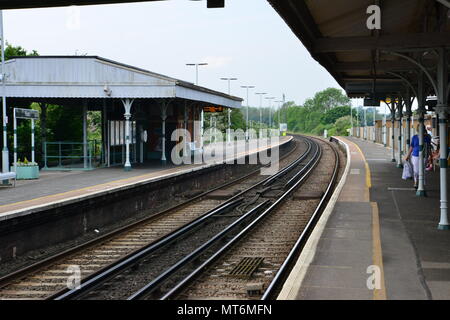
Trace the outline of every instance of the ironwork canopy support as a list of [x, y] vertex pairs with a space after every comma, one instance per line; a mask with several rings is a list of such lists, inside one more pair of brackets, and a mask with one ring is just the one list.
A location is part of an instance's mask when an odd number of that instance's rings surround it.
[[398, 151], [397, 149], [398, 155], [397, 164], [397, 168], [403, 168], [402, 159], [402, 134], [403, 106], [403, 102], [401, 98], [399, 96], [399, 100], [397, 104], [397, 111], [398, 131]]
[[131, 132], [130, 128], [131, 108], [133, 104], [134, 100], [132, 99], [123, 99], [122, 102], [124, 106], [125, 111], [124, 115], [125, 119], [125, 133], [126, 155], [124, 169], [126, 171], [130, 171], [131, 169], [130, 154], [130, 132]]
[[448, 116], [448, 97], [447, 93], [449, 81], [448, 80], [448, 68], [447, 53], [444, 48], [437, 49], [438, 55], [437, 80], [437, 89], [436, 93], [438, 100], [436, 111], [439, 116], [439, 128], [440, 150], [440, 221], [438, 227], [441, 230], [450, 230], [450, 225], [448, 219], [448, 210], [447, 187], [448, 182], [447, 177], [448, 160], [447, 159], [448, 154], [447, 131], [448, 126], [447, 122]]
[[425, 175], [424, 156], [424, 116], [426, 112], [425, 105], [426, 99], [426, 95], [424, 85], [424, 81], [423, 74], [422, 71], [419, 75], [418, 82], [417, 99], [418, 103], [419, 123], [419, 129], [418, 133], [419, 141], [419, 174], [418, 187], [416, 193], [417, 196], [422, 197], [426, 197], [426, 193], [424, 179]]

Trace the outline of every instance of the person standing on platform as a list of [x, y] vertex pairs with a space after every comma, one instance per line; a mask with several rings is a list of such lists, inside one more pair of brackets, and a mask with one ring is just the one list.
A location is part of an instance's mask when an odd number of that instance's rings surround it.
[[[411, 142], [410, 149], [405, 159], [407, 161], [411, 160], [411, 163], [413, 167], [414, 186], [417, 190], [418, 185], [419, 173], [419, 151], [420, 153], [419, 137], [416, 133], [412, 138]], [[431, 142], [431, 138], [428, 133], [424, 133], [424, 166], [427, 160], [430, 155]], [[417, 127], [417, 133], [419, 130], [419, 124]]]

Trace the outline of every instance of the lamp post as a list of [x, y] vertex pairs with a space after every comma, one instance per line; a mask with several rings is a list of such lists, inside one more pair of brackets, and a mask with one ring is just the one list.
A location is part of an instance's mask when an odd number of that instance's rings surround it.
[[189, 63], [185, 65], [188, 66], [195, 66], [196, 68], [196, 83], [194, 84], [198, 85], [198, 67], [201, 66], [205, 66], [209, 64], [207, 63]]
[[[227, 140], [229, 144], [231, 141], [231, 108], [228, 108], [228, 129]], [[231, 81], [239, 80], [237, 78], [227, 77], [229, 78], [224, 77], [220, 79], [223, 80], [228, 81], [228, 95], [231, 95]]]
[[276, 97], [266, 97], [265, 99], [269, 100], [269, 128], [271, 128], [272, 121], [271, 117], [272, 117], [271, 111], [272, 113], [272, 100], [276, 99]]
[[[200, 136], [200, 148], [204, 149], [203, 148], [203, 142], [204, 124], [204, 112], [202, 107], [200, 117], [201, 118], [200, 123], [201, 121]], [[194, 84], [198, 85], [198, 67], [201, 66], [205, 66], [209, 64], [207, 63], [189, 63], [185, 65], [188, 66], [195, 66], [196, 68], [196, 83]]]
[[4, 47], [5, 41], [4, 41], [3, 18], [3, 10], [0, 10], [0, 26], [1, 48], [1, 74], [0, 76], [2, 84], [2, 102], [3, 122], [2, 120], [3, 126], [3, 138], [2, 161], [2, 172], [9, 172], [9, 151], [7, 145], [7, 119], [6, 96], [6, 91], [5, 84], [6, 80], [5, 67]]
[[351, 122], [351, 127], [350, 136], [353, 136], [353, 107], [351, 104], [350, 108]]
[[255, 88], [255, 86], [242, 86], [240, 87], [246, 89], [247, 93], [247, 102], [246, 119], [246, 131], [245, 135], [246, 137], [246, 141], [248, 141], [248, 134], [249, 124], [248, 122], [249, 118], [249, 113], [248, 115], [249, 109], [249, 89]]
[[283, 103], [283, 101], [281, 100], [277, 100], [279, 101], [275, 101], [275, 103], [278, 103], [278, 127], [280, 124], [281, 120], [280, 116], [281, 112], [281, 103]]
[[267, 94], [268, 93], [262, 92], [257, 92], [259, 93], [254, 93], [260, 97], [260, 136], [261, 138], [262, 128], [262, 100], [263, 96]]

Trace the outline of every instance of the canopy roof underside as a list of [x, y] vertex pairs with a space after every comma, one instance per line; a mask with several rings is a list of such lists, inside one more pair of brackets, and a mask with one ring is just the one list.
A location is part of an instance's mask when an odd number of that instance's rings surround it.
[[[397, 54], [402, 54], [422, 62], [432, 76], [436, 75], [437, 55], [433, 48], [450, 48], [450, 14], [447, 6], [436, 0], [360, 0], [356, 1], [342, 0], [288, 0], [282, 1], [268, 0], [317, 61], [326, 69], [347, 92], [350, 97], [362, 97], [376, 95], [382, 96], [398, 93], [399, 88], [406, 88], [405, 79], [413, 83], [417, 82], [419, 66]], [[371, 14], [366, 13], [370, 5], [378, 5], [381, 9], [381, 30], [369, 30], [366, 23]], [[429, 94], [434, 94], [431, 88]]]

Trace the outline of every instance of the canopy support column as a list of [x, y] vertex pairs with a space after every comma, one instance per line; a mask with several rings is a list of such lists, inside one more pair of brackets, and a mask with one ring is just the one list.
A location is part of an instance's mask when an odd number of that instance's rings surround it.
[[166, 156], [166, 129], [167, 111], [168, 103], [166, 102], [162, 102], [160, 105], [162, 124], [162, 150], [161, 161], [164, 165], [167, 161]]
[[391, 138], [392, 156], [392, 162], [396, 163], [395, 154], [395, 108], [395, 98], [392, 98], [391, 107], [391, 121], [392, 133]]
[[403, 118], [402, 109], [402, 103], [403, 103], [399, 97], [398, 108], [397, 106], [398, 111], [397, 115], [398, 123], [398, 150], [397, 168], [401, 168], [403, 167], [402, 162], [402, 122]]
[[88, 161], [88, 154], [87, 149], [88, 145], [87, 128], [87, 99], [84, 99], [83, 102], [83, 110], [82, 114], [83, 124], [83, 157], [84, 169], [87, 169]]
[[424, 89], [424, 82], [423, 73], [421, 72], [419, 76], [418, 83], [418, 94], [417, 99], [418, 103], [419, 123], [418, 138], [419, 136], [419, 176], [418, 187], [416, 195], [422, 197], [426, 197], [426, 193], [424, 179], [425, 172], [424, 159], [424, 125], [425, 105], [426, 97]]
[[446, 52], [445, 48], [439, 48], [438, 51], [439, 55], [437, 73], [437, 84], [438, 90], [437, 94], [438, 100], [436, 111], [439, 116], [439, 129], [440, 151], [440, 220], [438, 229], [443, 230], [450, 230], [450, 226], [448, 218], [447, 182], [447, 172], [448, 162], [447, 158], [448, 154], [447, 132], [448, 124], [447, 126], [448, 110], [448, 64]]
[[134, 100], [130, 99], [124, 99], [126, 100], [122, 100], [122, 102], [124, 106], [125, 111], [124, 115], [125, 119], [125, 134], [126, 154], [124, 169], [126, 171], [130, 171], [131, 169], [130, 156], [130, 128], [131, 108]]

